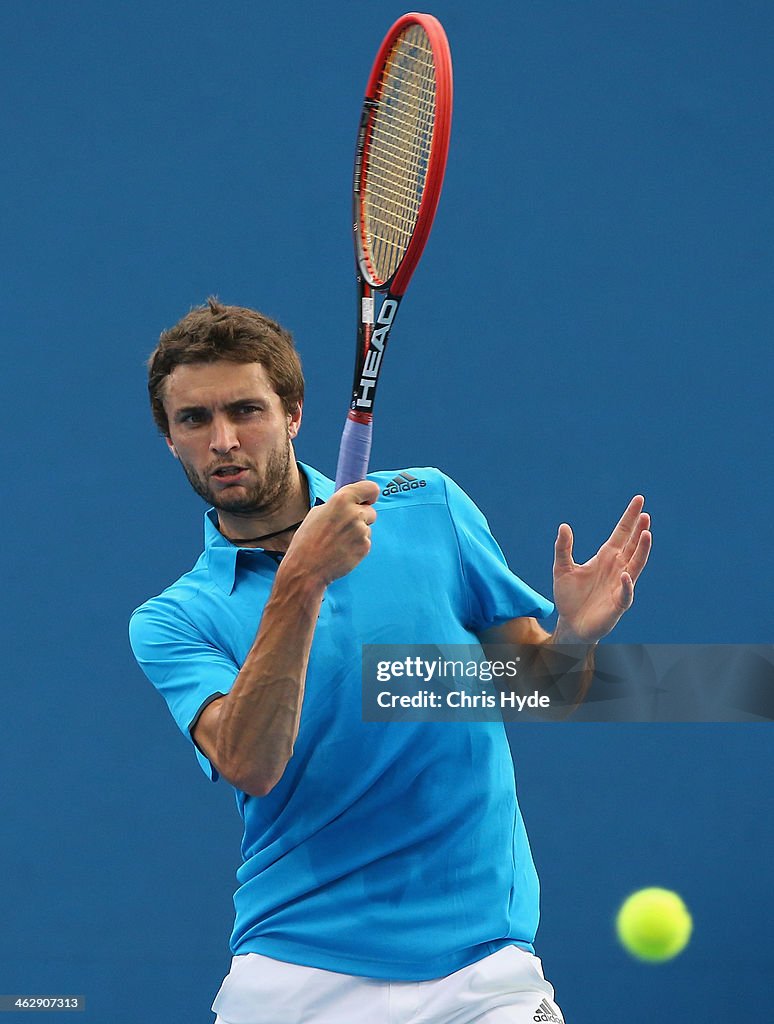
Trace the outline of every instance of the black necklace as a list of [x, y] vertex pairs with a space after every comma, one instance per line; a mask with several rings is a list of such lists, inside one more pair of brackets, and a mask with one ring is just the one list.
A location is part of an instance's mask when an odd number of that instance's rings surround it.
[[296, 529], [302, 524], [302, 520], [283, 529], [254, 538], [244, 538], [234, 539], [223, 534], [223, 536], [233, 544], [238, 545], [250, 543], [256, 543]]

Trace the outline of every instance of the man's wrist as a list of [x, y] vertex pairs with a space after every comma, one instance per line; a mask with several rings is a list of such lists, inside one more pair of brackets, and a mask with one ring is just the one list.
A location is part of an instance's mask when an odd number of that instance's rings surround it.
[[578, 635], [566, 621], [560, 616], [553, 631], [548, 640], [547, 643], [553, 646], [584, 646], [591, 649], [596, 646], [599, 640], [592, 640], [584, 638]]
[[328, 582], [321, 573], [312, 570], [308, 567], [296, 562], [290, 555], [286, 555], [278, 567], [275, 582], [275, 589], [278, 583], [281, 590], [291, 592], [299, 599], [303, 600], [320, 601], [327, 587]]

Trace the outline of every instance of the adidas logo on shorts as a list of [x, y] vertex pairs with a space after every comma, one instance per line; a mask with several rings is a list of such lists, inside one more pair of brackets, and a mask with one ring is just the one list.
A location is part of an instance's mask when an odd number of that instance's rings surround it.
[[533, 1016], [533, 1020], [538, 1024], [541, 1022], [550, 1022], [550, 1024], [564, 1024], [563, 1018], [558, 1010], [554, 1010], [546, 999], [543, 999], [540, 1005]]
[[381, 492], [384, 497], [426, 486], [426, 481], [417, 479], [407, 472], [402, 472], [390, 481], [386, 488]]

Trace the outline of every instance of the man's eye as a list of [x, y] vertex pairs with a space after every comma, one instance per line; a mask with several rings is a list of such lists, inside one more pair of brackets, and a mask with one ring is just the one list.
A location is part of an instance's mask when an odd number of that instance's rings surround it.
[[190, 424], [194, 425], [203, 422], [204, 417], [202, 413], [194, 412], [182, 415], [179, 419], [180, 424]]
[[256, 405], [246, 405], [239, 407], [239, 412], [244, 415], [250, 415], [261, 412], [262, 408]]

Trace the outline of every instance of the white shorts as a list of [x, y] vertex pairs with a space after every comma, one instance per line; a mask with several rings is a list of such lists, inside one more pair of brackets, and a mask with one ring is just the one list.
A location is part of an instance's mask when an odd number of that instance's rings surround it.
[[482, 960], [443, 978], [417, 982], [372, 979], [287, 963], [252, 953], [233, 957], [231, 968], [211, 1007], [218, 1014], [215, 1024], [564, 1024], [563, 1017], [554, 1000], [553, 988], [544, 978], [539, 958], [514, 946], [508, 946]]

